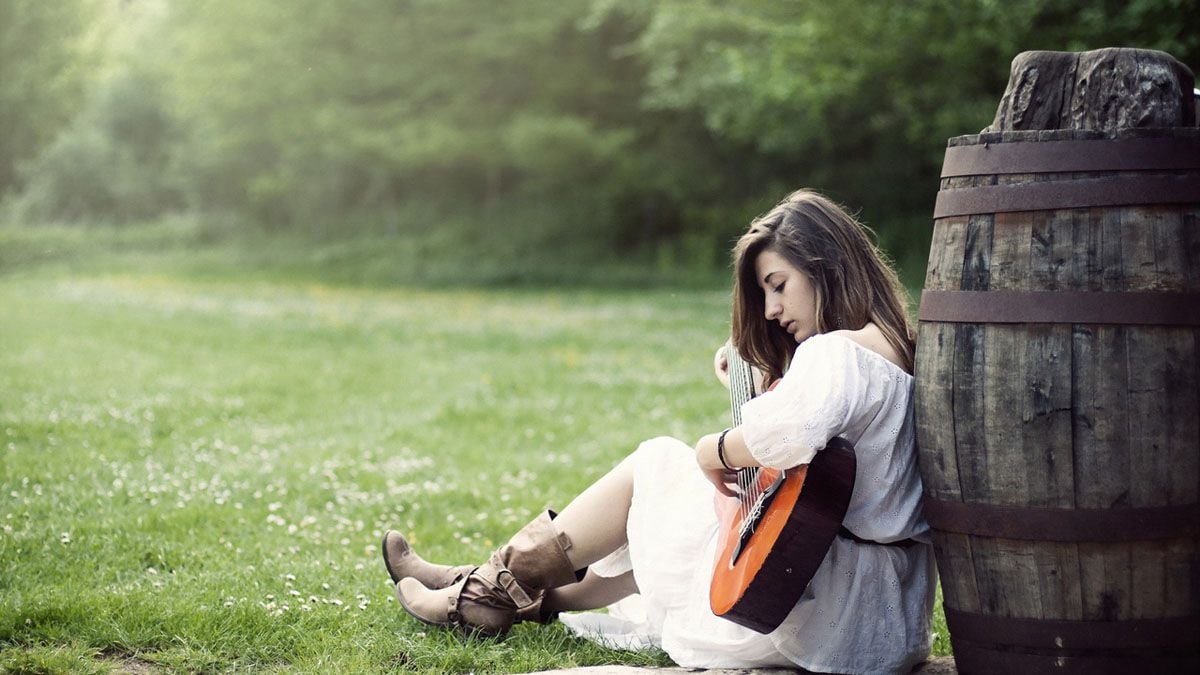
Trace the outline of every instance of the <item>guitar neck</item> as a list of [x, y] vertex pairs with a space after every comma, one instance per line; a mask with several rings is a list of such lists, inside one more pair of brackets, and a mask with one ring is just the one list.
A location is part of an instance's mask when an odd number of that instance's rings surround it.
[[726, 347], [725, 353], [728, 365], [729, 386], [733, 425], [738, 427], [742, 422], [741, 408], [744, 403], [761, 393], [755, 381], [755, 372], [748, 362], [743, 359], [731, 344]]

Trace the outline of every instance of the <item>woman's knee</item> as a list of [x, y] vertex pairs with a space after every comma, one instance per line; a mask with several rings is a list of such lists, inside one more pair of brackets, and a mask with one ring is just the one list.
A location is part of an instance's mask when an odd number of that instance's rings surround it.
[[694, 452], [691, 446], [676, 438], [668, 436], [659, 436], [644, 441], [625, 459], [628, 460], [637, 457], [643, 457], [647, 456], [656, 457], [668, 454], [686, 453], [690, 454]]

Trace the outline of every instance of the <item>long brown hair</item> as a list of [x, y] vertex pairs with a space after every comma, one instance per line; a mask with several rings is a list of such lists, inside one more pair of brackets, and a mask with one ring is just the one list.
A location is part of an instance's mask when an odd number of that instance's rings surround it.
[[900, 356], [904, 369], [912, 371], [916, 339], [904, 299], [905, 293], [893, 268], [872, 241], [872, 232], [834, 202], [812, 190], [801, 189], [789, 195], [766, 214], [755, 219], [733, 249], [734, 283], [732, 338], [734, 346], [745, 359], [767, 373], [769, 380], [780, 378], [788, 366], [797, 343], [778, 323], [765, 319], [765, 301], [754, 263], [761, 252], [770, 250], [780, 255], [807, 276], [816, 293], [817, 333], [843, 329], [859, 330], [869, 322], [875, 323]]

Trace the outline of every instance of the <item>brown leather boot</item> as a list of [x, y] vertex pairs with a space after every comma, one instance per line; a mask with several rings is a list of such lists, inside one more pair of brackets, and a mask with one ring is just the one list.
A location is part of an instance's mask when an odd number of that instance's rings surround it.
[[552, 523], [552, 512], [546, 512], [521, 529], [507, 544], [495, 551], [486, 563], [470, 572], [464, 579], [442, 591], [431, 590], [415, 579], [402, 579], [397, 586], [397, 595], [404, 609], [424, 623], [445, 626], [450, 625], [478, 632], [486, 636], [500, 636], [507, 633], [516, 620], [544, 620], [541, 614], [541, 603], [545, 590], [576, 582], [580, 579], [566, 553], [572, 546], [569, 537], [556, 531]]
[[470, 565], [451, 566], [430, 563], [421, 558], [413, 549], [405, 537], [396, 531], [389, 530], [384, 535], [381, 546], [384, 562], [393, 583], [397, 583], [402, 579], [408, 577], [414, 578], [430, 589], [440, 589], [450, 586], [459, 581], [475, 568]]

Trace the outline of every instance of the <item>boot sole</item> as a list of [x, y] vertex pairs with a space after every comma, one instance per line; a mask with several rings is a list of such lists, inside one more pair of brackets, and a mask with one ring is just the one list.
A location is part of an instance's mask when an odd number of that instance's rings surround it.
[[387, 546], [387, 539], [392, 530], [385, 531], [385, 533], [381, 541], [381, 553], [390, 578], [392, 579], [393, 584], [399, 584], [400, 579], [395, 576], [392, 570], [392, 566], [388, 555]]

